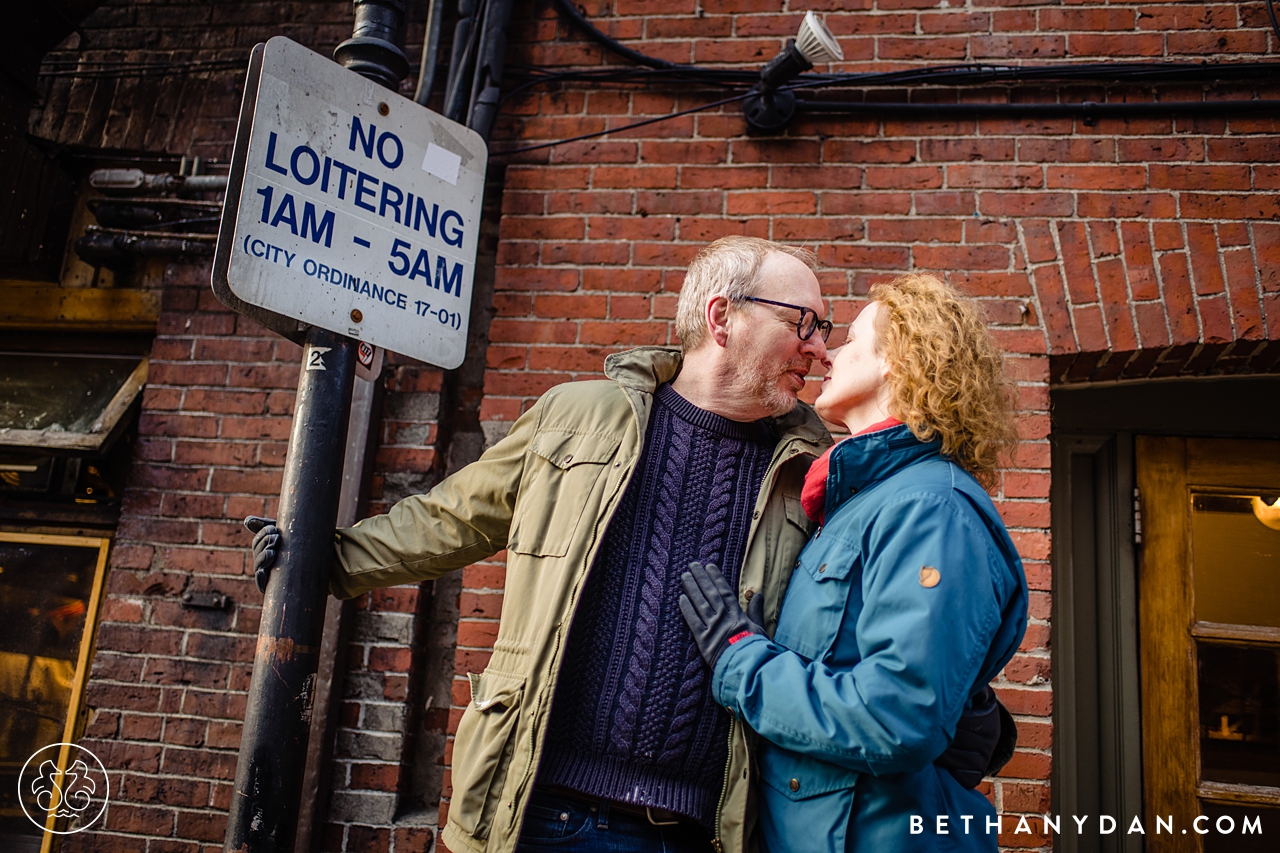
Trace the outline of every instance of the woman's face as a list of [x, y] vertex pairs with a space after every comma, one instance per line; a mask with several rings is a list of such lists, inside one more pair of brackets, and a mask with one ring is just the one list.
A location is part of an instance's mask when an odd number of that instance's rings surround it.
[[845, 424], [850, 431], [855, 433], [884, 419], [890, 414], [885, 407], [888, 369], [882, 354], [877, 353], [875, 322], [880, 305], [872, 301], [859, 314], [851, 326], [845, 344], [829, 352], [825, 365], [829, 367], [814, 409], [829, 422]]

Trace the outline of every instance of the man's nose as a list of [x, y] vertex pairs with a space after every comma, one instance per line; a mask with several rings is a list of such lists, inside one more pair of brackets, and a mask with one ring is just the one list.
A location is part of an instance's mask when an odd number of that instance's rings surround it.
[[802, 342], [801, 352], [807, 356], [816, 360], [825, 362], [827, 355], [827, 351], [826, 344], [818, 330], [815, 330], [813, 334], [806, 340]]

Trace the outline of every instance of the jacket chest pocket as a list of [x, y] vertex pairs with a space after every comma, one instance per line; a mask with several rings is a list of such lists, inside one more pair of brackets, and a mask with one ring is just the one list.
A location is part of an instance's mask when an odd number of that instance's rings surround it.
[[802, 553], [796, 570], [792, 575], [774, 639], [778, 643], [810, 660], [822, 660], [836, 643], [849, 600], [852, 586], [860, 577], [861, 556], [855, 547], [828, 533], [812, 540]]
[[543, 432], [532, 440], [507, 546], [516, 553], [538, 556], [560, 557], [565, 555], [583, 518], [584, 511], [601, 475], [616, 454], [620, 441], [616, 436], [559, 432]]

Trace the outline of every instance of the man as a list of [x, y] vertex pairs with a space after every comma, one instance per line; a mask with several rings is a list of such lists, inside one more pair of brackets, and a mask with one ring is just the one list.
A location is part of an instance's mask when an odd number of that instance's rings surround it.
[[[377, 588], [433, 578], [508, 549], [504, 612], [490, 665], [470, 678], [472, 696], [458, 729], [452, 764], [452, 796], [444, 839], [453, 851], [510, 851], [552, 842], [560, 849], [673, 850], [745, 850], [754, 824], [749, 732], [713, 702], [708, 670], [679, 611], [680, 569], [695, 560], [725, 566], [727, 580], [772, 626], [795, 561], [813, 528], [799, 503], [805, 470], [831, 441], [820, 419], [797, 399], [813, 361], [825, 358], [830, 325], [809, 253], [755, 238], [731, 237], [713, 242], [693, 259], [682, 289], [675, 322], [683, 349], [646, 347], [608, 357], [605, 380], [564, 384], [547, 392], [482, 458], [423, 494], [337, 534], [331, 590], [344, 599]], [[269, 525], [255, 537], [256, 565], [264, 577], [273, 559], [279, 530]]]

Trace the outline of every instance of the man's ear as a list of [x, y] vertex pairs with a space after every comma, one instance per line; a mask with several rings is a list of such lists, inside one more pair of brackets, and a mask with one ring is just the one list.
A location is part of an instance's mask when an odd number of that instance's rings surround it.
[[723, 349], [727, 344], [730, 303], [728, 299], [722, 296], [716, 296], [709, 301], [706, 307], [705, 315], [710, 336], [715, 343]]

